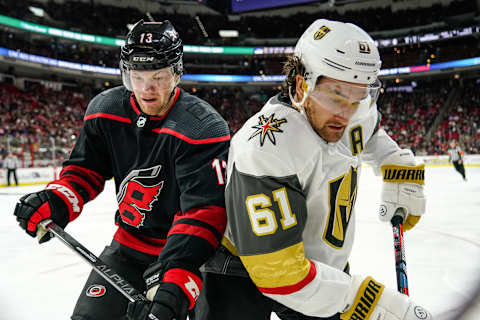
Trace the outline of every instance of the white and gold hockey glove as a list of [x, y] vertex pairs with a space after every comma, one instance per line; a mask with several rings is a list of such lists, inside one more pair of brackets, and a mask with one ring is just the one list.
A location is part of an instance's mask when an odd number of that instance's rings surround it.
[[405, 231], [414, 227], [425, 212], [426, 202], [424, 194], [424, 164], [416, 165], [414, 157], [411, 151], [407, 149], [403, 149], [396, 152], [388, 157], [382, 163], [381, 168], [383, 180], [379, 213], [379, 217], [381, 221], [389, 222], [400, 207], [405, 214], [403, 225]]
[[381, 284], [370, 277], [365, 278], [355, 275], [352, 278], [348, 292], [345, 299], [345, 307], [343, 313], [339, 316], [343, 320], [433, 320], [432, 315], [422, 307], [413, 302], [409, 296], [400, 293]]

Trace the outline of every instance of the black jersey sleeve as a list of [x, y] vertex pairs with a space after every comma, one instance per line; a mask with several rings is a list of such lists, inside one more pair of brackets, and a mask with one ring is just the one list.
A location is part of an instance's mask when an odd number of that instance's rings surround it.
[[160, 256], [160, 260], [181, 260], [187, 267], [196, 269], [201, 266], [217, 247], [225, 229], [226, 221], [224, 190], [226, 182], [225, 171], [230, 138], [228, 128], [225, 121], [221, 119], [203, 130], [212, 134], [202, 134], [202, 139], [187, 141], [182, 141], [177, 153], [175, 166], [177, 183], [180, 189], [180, 202], [181, 212], [176, 214], [173, 225], [168, 234], [167, 243]]
[[102, 132], [101, 118], [92, 117], [104, 101], [103, 94], [92, 99], [87, 109], [83, 125], [69, 158], [63, 164], [63, 168], [60, 174], [60, 179], [69, 183], [81, 196], [85, 203], [94, 199], [103, 189], [106, 180], [112, 177], [111, 169], [108, 164], [111, 164], [110, 157], [108, 153], [109, 149], [106, 144]]
[[159, 257], [160, 264], [162, 265], [164, 274], [168, 275], [171, 270], [184, 270], [199, 275], [198, 269], [215, 251], [223, 235], [226, 225], [226, 216], [224, 194], [226, 161], [230, 138], [227, 123], [219, 117], [220, 121], [216, 121], [213, 125], [203, 128], [206, 134], [202, 134], [200, 139], [182, 141], [177, 151], [175, 167], [177, 180], [180, 190], [180, 202], [181, 212], [177, 213], [167, 237], [167, 241]]

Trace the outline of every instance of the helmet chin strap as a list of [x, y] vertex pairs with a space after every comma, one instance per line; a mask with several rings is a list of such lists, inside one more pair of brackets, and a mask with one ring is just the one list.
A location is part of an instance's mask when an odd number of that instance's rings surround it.
[[176, 91], [177, 86], [174, 86], [174, 87], [171, 92], [167, 100], [163, 106], [162, 107], [162, 111], [165, 110], [167, 110], [170, 102], [172, 98], [175, 94], [175, 89]]
[[303, 106], [308, 96], [308, 89], [304, 91], [304, 94], [302, 100], [298, 102], [296, 101], [291, 92], [291, 88], [288, 89], [289, 95], [289, 99], [290, 97], [291, 102], [298, 110], [302, 115], [306, 116], [306, 114], [305, 110]]

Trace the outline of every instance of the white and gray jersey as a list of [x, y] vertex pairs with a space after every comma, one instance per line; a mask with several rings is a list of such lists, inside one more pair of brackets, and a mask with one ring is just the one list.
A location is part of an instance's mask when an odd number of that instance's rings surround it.
[[459, 145], [454, 148], [452, 148], [448, 149], [449, 159], [450, 162], [454, 162], [463, 159], [463, 153]]
[[294, 109], [286, 102], [275, 96], [268, 101], [261, 111], [248, 120], [232, 139], [228, 160], [226, 196], [228, 223], [225, 236], [232, 243], [250, 276], [261, 292], [287, 306], [308, 315], [323, 317], [339, 312], [344, 306], [344, 299], [351, 278], [342, 271], [346, 265], [353, 245], [355, 226], [355, 211], [354, 206], [357, 194], [358, 177], [362, 159], [377, 167], [384, 158], [398, 150], [398, 146], [379, 127], [379, 117], [375, 106], [361, 104], [356, 115], [350, 122], [341, 140], [336, 143], [328, 143], [316, 133], [305, 116]]

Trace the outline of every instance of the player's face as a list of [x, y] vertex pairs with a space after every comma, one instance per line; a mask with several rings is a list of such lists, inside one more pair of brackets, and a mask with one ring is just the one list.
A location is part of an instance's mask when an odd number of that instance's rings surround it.
[[150, 115], [162, 115], [167, 110], [170, 105], [169, 99], [172, 91], [175, 88], [177, 76], [173, 73], [172, 68], [163, 68], [165, 69], [153, 70], [130, 70], [130, 79], [135, 96], [143, 112]]
[[341, 138], [350, 120], [357, 110], [361, 101], [369, 95], [366, 85], [361, 85], [324, 77], [317, 85], [314, 91], [310, 94], [305, 103], [304, 108], [314, 130], [324, 139], [329, 142], [336, 142]]

